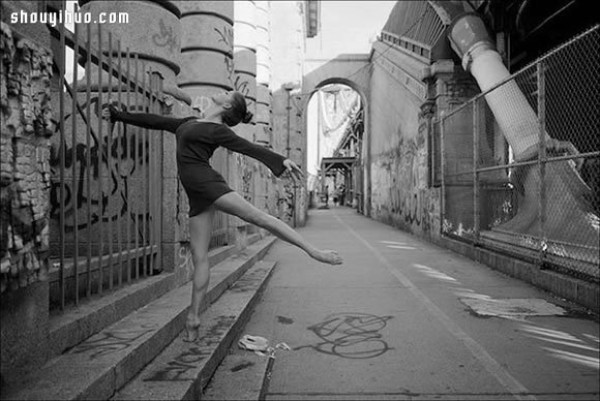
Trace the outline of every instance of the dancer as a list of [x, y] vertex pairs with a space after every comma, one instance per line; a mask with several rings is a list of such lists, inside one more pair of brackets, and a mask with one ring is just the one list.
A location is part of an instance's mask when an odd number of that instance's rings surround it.
[[193, 341], [197, 340], [201, 306], [204, 301], [209, 281], [209, 272], [208, 249], [211, 236], [212, 218], [215, 209], [238, 217], [250, 223], [266, 229], [278, 237], [304, 250], [310, 257], [321, 262], [334, 265], [341, 264], [343, 260], [336, 251], [319, 249], [308, 242], [294, 230], [282, 221], [258, 209], [230, 188], [222, 176], [209, 165], [209, 160], [215, 150], [220, 146], [235, 152], [250, 156], [266, 165], [278, 177], [287, 170], [295, 181], [304, 178], [301, 169], [292, 161], [259, 145], [250, 142], [236, 135], [230, 128], [241, 122], [248, 123], [252, 120], [252, 113], [248, 112], [244, 96], [234, 90], [213, 96], [211, 106], [206, 110], [202, 119], [197, 117], [173, 118], [152, 114], [123, 112], [111, 104], [102, 111], [102, 118], [151, 129], [164, 130], [175, 133], [177, 140], [177, 162], [179, 177], [189, 199], [190, 209], [189, 213], [190, 243], [194, 268], [193, 279], [192, 299], [186, 323], [186, 341]]

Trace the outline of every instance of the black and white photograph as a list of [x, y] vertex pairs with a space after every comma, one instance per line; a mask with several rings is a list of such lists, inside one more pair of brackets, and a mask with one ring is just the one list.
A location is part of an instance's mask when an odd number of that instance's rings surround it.
[[0, 1], [0, 400], [427, 401], [598, 401], [600, 397], [600, 11], [592, 0], [4, 0]]

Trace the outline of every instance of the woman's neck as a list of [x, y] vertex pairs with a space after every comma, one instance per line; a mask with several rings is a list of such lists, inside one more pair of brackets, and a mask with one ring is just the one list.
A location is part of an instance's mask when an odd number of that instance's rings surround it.
[[201, 120], [206, 121], [218, 123], [223, 123], [222, 118], [222, 109], [218, 108], [211, 107], [205, 111], [204, 116]]

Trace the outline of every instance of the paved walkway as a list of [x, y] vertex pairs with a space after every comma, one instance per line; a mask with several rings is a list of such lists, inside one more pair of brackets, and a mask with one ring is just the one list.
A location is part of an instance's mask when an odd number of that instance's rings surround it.
[[490, 400], [520, 399], [563, 400], [599, 399], [599, 328], [597, 322], [547, 293], [401, 231], [359, 215], [350, 208], [311, 211], [308, 225], [299, 231], [310, 241], [338, 250], [346, 260], [342, 267], [331, 267], [314, 262], [293, 246], [279, 241], [265, 259], [278, 261], [278, 266], [245, 331], [249, 334], [264, 336], [274, 342], [286, 341], [293, 351], [277, 350], [267, 400], [362, 399], [427, 400], [431, 399]]

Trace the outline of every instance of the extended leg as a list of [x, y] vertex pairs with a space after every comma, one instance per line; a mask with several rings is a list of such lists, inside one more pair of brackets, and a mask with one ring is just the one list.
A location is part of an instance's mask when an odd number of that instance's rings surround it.
[[336, 251], [318, 249], [307, 241], [298, 233], [282, 221], [258, 209], [244, 199], [238, 194], [233, 191], [222, 196], [214, 202], [214, 206], [219, 210], [229, 214], [234, 215], [250, 223], [266, 229], [281, 239], [294, 245], [302, 249], [311, 257], [324, 263], [335, 264], [342, 264], [342, 258], [338, 255]]
[[208, 250], [211, 236], [213, 209], [211, 208], [204, 212], [189, 219], [190, 231], [190, 244], [194, 269], [192, 281], [193, 281], [192, 296], [186, 324], [186, 341], [193, 341], [197, 338], [200, 319], [201, 306], [205, 299], [209, 281], [209, 269]]

